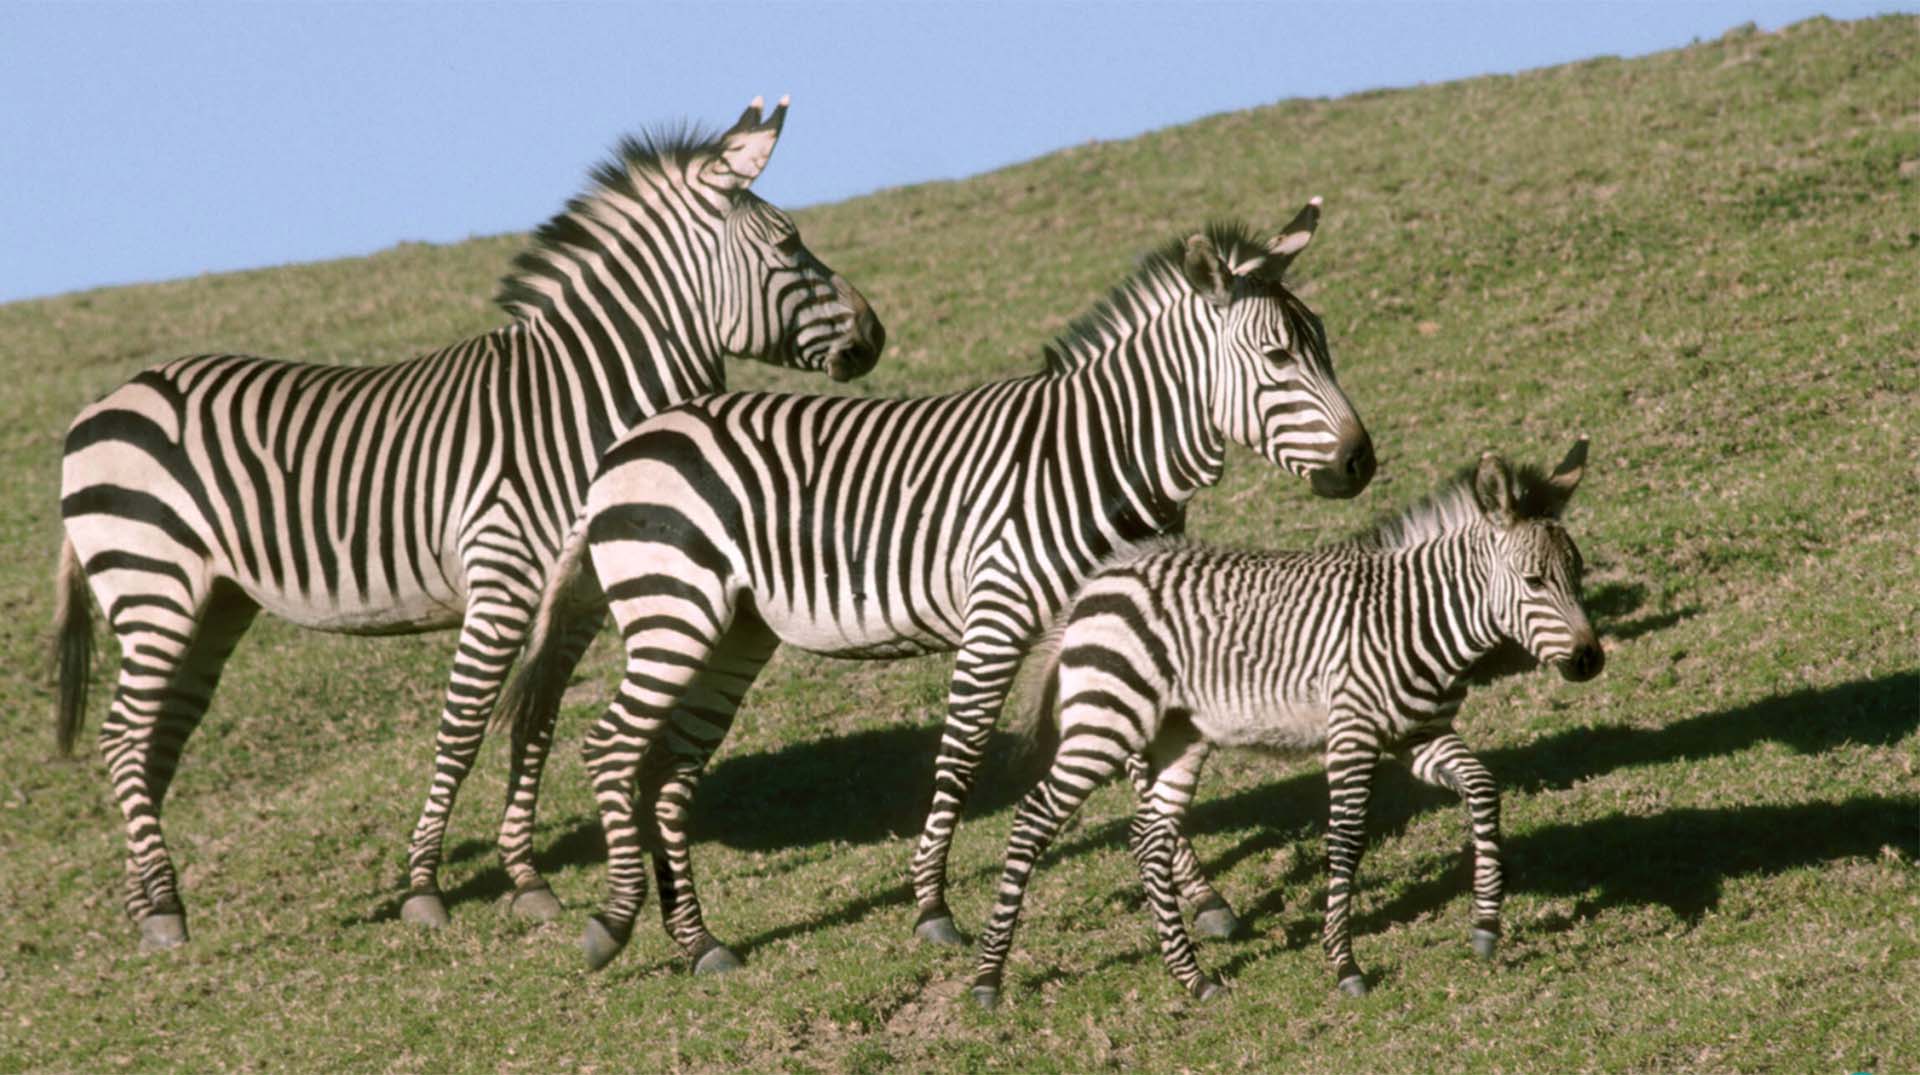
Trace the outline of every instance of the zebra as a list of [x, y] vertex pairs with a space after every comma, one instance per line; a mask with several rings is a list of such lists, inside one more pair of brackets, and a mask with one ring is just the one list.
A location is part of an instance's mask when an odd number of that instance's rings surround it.
[[[191, 356], [146, 369], [80, 412], [66, 435], [61, 505], [65, 534], [56, 581], [57, 746], [68, 753], [82, 720], [92, 643], [89, 588], [123, 649], [118, 685], [99, 740], [128, 837], [126, 908], [149, 951], [187, 940], [184, 911], [159, 817], [183, 744], [205, 711], [227, 658], [260, 609], [311, 629], [370, 635], [461, 628], [438, 731], [430, 791], [411, 840], [403, 919], [430, 926], [448, 921], [436, 879], [446, 824], [460, 783], [474, 762], [499, 690], [602, 450], [647, 414], [724, 386], [723, 356], [734, 355], [851, 380], [874, 366], [885, 334], [862, 294], [807, 250], [790, 218], [750, 191], [781, 134], [789, 101], [766, 114], [759, 97], [720, 135], [689, 129], [625, 139], [583, 192], [541, 228], [502, 283], [497, 300], [513, 318], [501, 328], [410, 361], [373, 368], [338, 368], [227, 354]], [[530, 861], [535, 799], [549, 740], [516, 736], [499, 843], [521, 913], [551, 918], [560, 908]]]
[[1363, 996], [1367, 982], [1352, 953], [1349, 917], [1372, 773], [1383, 752], [1405, 757], [1418, 780], [1455, 790], [1467, 805], [1474, 855], [1471, 946], [1484, 959], [1496, 952], [1502, 896], [1498, 787], [1451, 726], [1477, 665], [1513, 643], [1576, 683], [1600, 674], [1605, 656], [1581, 604], [1582, 557], [1558, 518], [1583, 475], [1588, 441], [1581, 437], [1550, 476], [1525, 467], [1517, 475], [1492, 452], [1423, 502], [1351, 541], [1300, 552], [1246, 552], [1160, 539], [1122, 553], [1087, 580], [1032, 659], [1047, 671], [1037, 727], [1043, 738], [1058, 720], [1051, 769], [1018, 808], [971, 992], [981, 1007], [994, 1008], [1024, 894], [1035, 864], [1090, 792], [1135, 758], [1144, 757], [1149, 776], [1128, 831], [1168, 970], [1198, 1000], [1224, 988], [1201, 970], [1174, 894], [1174, 862], [1181, 822], [1208, 754], [1216, 746], [1282, 751], [1324, 749], [1331, 804], [1327, 843], [1331, 877], [1322, 939], [1341, 991]]
[[[1270, 240], [1225, 223], [1162, 247], [1046, 350], [1047, 371], [949, 395], [915, 399], [834, 398], [772, 393], [722, 393], [655, 415], [607, 451], [576, 532], [553, 575], [507, 709], [525, 727], [548, 727], [578, 651], [609, 605], [625, 639], [626, 677], [615, 699], [586, 735], [585, 754], [610, 853], [610, 894], [582, 941], [590, 968], [601, 967], [625, 946], [647, 887], [640, 853], [647, 844], [659, 873], [663, 922], [698, 974], [731, 969], [739, 960], [705, 929], [693, 886], [685, 824], [694, 786], [746, 691], [781, 641], [821, 655], [880, 659], [957, 650], [931, 805], [912, 868], [921, 940], [962, 943], [944, 899], [946, 856], [954, 827], [1021, 654], [1090, 569], [1120, 545], [1181, 526], [1186, 500], [1221, 477], [1226, 440], [1246, 445], [1327, 496], [1355, 496], [1376, 466], [1370, 438], [1336, 382], [1321, 321], [1281, 283], [1281, 274], [1312, 238], [1322, 204], [1316, 197]], [[635, 799], [659, 830], [643, 841]]]

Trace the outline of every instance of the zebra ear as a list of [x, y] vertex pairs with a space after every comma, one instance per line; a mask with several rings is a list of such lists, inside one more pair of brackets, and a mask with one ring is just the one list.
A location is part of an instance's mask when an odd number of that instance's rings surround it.
[[1488, 519], [1497, 526], [1506, 527], [1514, 519], [1514, 495], [1512, 474], [1505, 460], [1494, 452], [1485, 452], [1481, 458], [1474, 477], [1474, 493], [1476, 502]]
[[1216, 306], [1225, 307], [1231, 300], [1232, 272], [1209, 237], [1204, 234], [1196, 234], [1187, 239], [1183, 264], [1183, 272], [1190, 284], [1199, 295]]
[[734, 193], [746, 189], [764, 169], [778, 140], [789, 104], [788, 97], [782, 97], [773, 112], [763, 120], [761, 115], [763, 100], [756, 96], [732, 127], [722, 136], [715, 157], [702, 168], [702, 175], [709, 183]]
[[1557, 502], [1556, 507], [1563, 506], [1578, 486], [1583, 477], [1588, 447], [1588, 440], [1584, 435], [1578, 438], [1563, 460], [1554, 470], [1545, 483], [1552, 489]]
[[1270, 256], [1262, 267], [1263, 274], [1271, 278], [1278, 278], [1294, 258], [1308, 247], [1316, 230], [1323, 199], [1316, 195], [1297, 213], [1295, 217], [1268, 242], [1267, 247]]

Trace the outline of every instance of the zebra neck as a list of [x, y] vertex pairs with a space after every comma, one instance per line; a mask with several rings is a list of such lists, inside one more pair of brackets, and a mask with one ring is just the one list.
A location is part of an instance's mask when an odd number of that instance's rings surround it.
[[[1176, 531], [1184, 519], [1184, 504], [1199, 491], [1218, 483], [1224, 471], [1225, 443], [1211, 420], [1208, 404], [1211, 368], [1195, 358], [1209, 351], [1211, 327], [1186, 308], [1199, 305], [1197, 300], [1161, 310], [1159, 320], [1171, 320], [1121, 339], [1105, 354], [1089, 362], [1069, 377], [1087, 396], [1108, 448], [1105, 458], [1126, 501], [1140, 514], [1152, 534]], [[1178, 349], [1170, 353], [1166, 341], [1174, 340]]]
[[544, 368], [559, 397], [553, 403], [568, 406], [592, 429], [592, 446], [597, 454], [646, 417], [671, 405], [725, 389], [724, 363], [705, 323], [685, 315], [694, 303], [684, 296], [670, 315], [640, 303], [638, 294], [619, 302], [606, 295], [600, 303], [558, 301], [554, 308], [516, 325], [527, 333], [529, 362]]
[[[1477, 662], [1499, 646], [1504, 638], [1494, 622], [1489, 591], [1491, 567], [1488, 544], [1478, 525], [1465, 530], [1450, 532], [1410, 548], [1400, 585], [1409, 602], [1410, 619], [1435, 627], [1437, 670], [1449, 685], [1462, 680]], [[1445, 608], [1427, 607], [1442, 602]]]
[[669, 176], [627, 172], [621, 190], [601, 189], [578, 200], [537, 232], [534, 246], [515, 261], [514, 272], [503, 281], [501, 304], [517, 317], [535, 352], [605, 405], [603, 416], [617, 435], [658, 409], [725, 388], [719, 335], [710, 294], [719, 273], [720, 206], [705, 203]]

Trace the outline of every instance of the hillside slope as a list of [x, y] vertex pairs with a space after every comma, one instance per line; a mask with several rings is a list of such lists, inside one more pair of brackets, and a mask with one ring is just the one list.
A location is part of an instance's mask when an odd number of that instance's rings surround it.
[[[118, 910], [121, 831], [97, 759], [51, 764], [51, 693], [40, 678], [57, 532], [61, 432], [78, 406], [155, 359], [220, 348], [336, 362], [389, 361], [499, 324], [488, 298], [522, 236], [0, 305], [0, 542], [0, 653], [0, 1070], [129, 1067], [1032, 1069], [1120, 1068], [1910, 1070], [1920, 1067], [1915, 966], [1920, 966], [1920, 576], [1920, 18], [1898, 17], [1729, 35], [1679, 51], [1332, 100], [1292, 100], [1119, 142], [1087, 145], [974, 179], [898, 189], [797, 214], [811, 247], [862, 287], [890, 328], [890, 351], [854, 393], [936, 392], [1036, 368], [1040, 346], [1158, 242], [1225, 215], [1275, 227], [1313, 193], [1328, 210], [1300, 276], [1381, 456], [1377, 485], [1354, 503], [1328, 503], [1243, 454], [1192, 514], [1199, 536], [1268, 545], [1311, 543], [1416, 497], [1485, 448], [1544, 462], [1586, 432], [1594, 457], [1570, 524], [1589, 562], [1588, 603], [1611, 651], [1607, 673], [1586, 686], [1529, 676], [1475, 693], [1459, 724], [1507, 791], [1508, 942], [1496, 967], [1468, 958], [1461, 816], [1452, 802], [1389, 773], [1378, 790], [1355, 939], [1375, 995], [1338, 999], [1318, 949], [1324, 785], [1314, 762], [1220, 759], [1192, 816], [1196, 847], [1253, 932], [1202, 950], [1236, 991], [1201, 1009], [1166, 980], [1124, 845], [1125, 792], [1103, 791], [1037, 875], [1001, 1013], [985, 1018], [963, 1003], [971, 956], [912, 946], [905, 881], [944, 699], [946, 660], [861, 665], [782, 654], [757, 687], [701, 793], [699, 858], [710, 921], [750, 964], [721, 981], [688, 979], [651, 928], [603, 975], [581, 974], [574, 940], [604, 880], [597, 823], [571, 746], [550, 766], [539, 857], [573, 917], [545, 930], [506, 920], [488, 905], [506, 889], [490, 847], [505, 763], [491, 746], [457, 813], [446, 881], [456, 924], [424, 936], [395, 921], [405, 839], [425, 788], [450, 635], [374, 641], [322, 637], [264, 621], [242, 646], [178, 779], [166, 813], [196, 937], [185, 951], [141, 958]], [[985, 913], [1019, 782], [994, 764], [955, 847], [955, 909], [970, 930]], [[573, 744], [615, 671], [603, 638], [560, 731]], [[825, 390], [822, 382], [749, 368], [734, 383]], [[115, 651], [106, 636], [88, 728], [97, 728]]]

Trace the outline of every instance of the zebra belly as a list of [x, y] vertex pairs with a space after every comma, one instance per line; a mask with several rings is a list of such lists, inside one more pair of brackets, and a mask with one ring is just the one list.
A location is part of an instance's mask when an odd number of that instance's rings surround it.
[[759, 611], [765, 622], [784, 643], [823, 656], [854, 659], [893, 659], [953, 651], [958, 641], [890, 623], [877, 617], [842, 619], [830, 615], [810, 614], [803, 610], [774, 607], [762, 604]]
[[898, 639], [891, 641], [852, 646], [836, 649], [818, 649], [804, 646], [811, 652], [825, 656], [844, 659], [887, 660], [921, 656], [952, 651], [955, 647], [944, 642], [913, 639]]
[[1193, 719], [1196, 726], [1208, 740], [1216, 745], [1273, 752], [1294, 753], [1315, 750], [1323, 746], [1327, 738], [1330, 707], [1319, 699], [1269, 699], [1253, 704], [1218, 703], [1195, 709]]
[[378, 600], [335, 599], [324, 597], [307, 597], [248, 586], [248, 593], [264, 610], [280, 618], [307, 628], [338, 633], [361, 635], [407, 634], [454, 627], [461, 625], [463, 609], [457, 595], [440, 596], [428, 593], [378, 596]]

